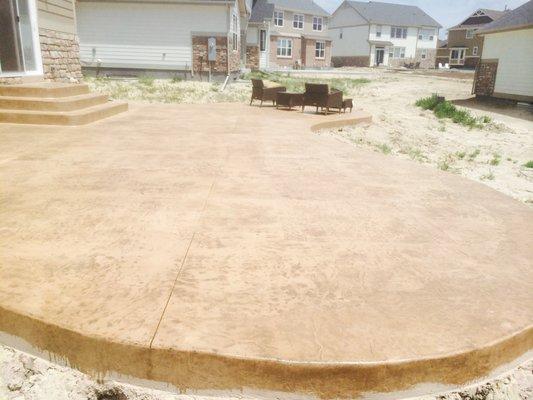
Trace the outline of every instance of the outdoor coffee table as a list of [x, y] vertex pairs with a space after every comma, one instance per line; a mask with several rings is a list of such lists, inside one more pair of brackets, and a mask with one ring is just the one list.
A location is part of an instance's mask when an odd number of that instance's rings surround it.
[[287, 107], [285, 108], [291, 109], [296, 106], [303, 106], [303, 93], [287, 92], [278, 92], [276, 99], [276, 108], [283, 107]]

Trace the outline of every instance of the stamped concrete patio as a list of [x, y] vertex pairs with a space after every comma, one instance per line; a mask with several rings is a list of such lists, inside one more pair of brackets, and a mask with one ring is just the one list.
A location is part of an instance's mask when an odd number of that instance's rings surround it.
[[234, 104], [211, 105], [145, 105], [132, 107], [131, 112], [82, 127], [0, 125], [0, 172], [2, 179], [0, 211], [0, 322], [1, 340], [49, 352], [83, 371], [101, 375], [111, 371], [126, 376], [169, 383], [184, 391], [247, 389], [303, 394], [326, 398], [405, 390], [426, 382], [459, 386], [525, 354], [533, 346], [533, 212], [526, 206], [480, 184], [417, 164], [344, 145], [332, 137], [310, 133], [321, 123], [368, 116], [362, 112], [328, 117]]

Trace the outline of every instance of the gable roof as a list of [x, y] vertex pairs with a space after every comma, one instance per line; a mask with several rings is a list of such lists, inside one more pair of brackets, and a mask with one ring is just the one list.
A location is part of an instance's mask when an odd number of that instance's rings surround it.
[[346, 2], [351, 6], [364, 18], [370, 23], [405, 26], [428, 26], [441, 28], [441, 25], [417, 6], [387, 3], [371, 1], [370, 2], [350, 1]]
[[533, 27], [533, 0], [531, 0], [512, 11], [506, 12], [504, 16], [493, 22], [487, 25], [477, 33], [485, 34], [491, 32], [495, 32], [525, 28], [529, 28]]
[[312, 0], [268, 0], [269, 3], [273, 4], [275, 8], [282, 9], [300, 12], [305, 14], [309, 14], [317, 16], [330, 16], [330, 14], [319, 6]]
[[503, 11], [488, 9], [477, 9], [464, 20], [460, 23], [448, 29], [451, 30], [480, 28], [482, 26], [486, 25], [500, 18], [505, 15], [507, 11]]
[[274, 5], [270, 3], [266, 0], [258, 0], [253, 7], [249, 21], [249, 23], [262, 23], [263, 21], [272, 19], [274, 10]]

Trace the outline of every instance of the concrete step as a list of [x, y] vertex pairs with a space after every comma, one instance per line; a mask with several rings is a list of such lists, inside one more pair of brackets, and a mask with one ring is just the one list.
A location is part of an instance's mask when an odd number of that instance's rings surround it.
[[0, 122], [7, 123], [23, 124], [56, 125], [68, 125], [72, 126], [79, 125], [84, 125], [128, 110], [128, 104], [124, 102], [108, 102], [79, 110], [69, 111], [46, 111], [24, 110], [0, 109]]
[[0, 96], [19, 97], [59, 98], [63, 97], [80, 95], [89, 93], [89, 85], [83, 84], [59, 83], [42, 82], [38, 83], [30, 83], [10, 85], [0, 85]]
[[0, 109], [22, 110], [37, 111], [72, 111], [94, 106], [100, 104], [105, 104], [108, 100], [108, 95], [89, 93], [73, 96], [53, 98], [33, 97], [0, 96]]

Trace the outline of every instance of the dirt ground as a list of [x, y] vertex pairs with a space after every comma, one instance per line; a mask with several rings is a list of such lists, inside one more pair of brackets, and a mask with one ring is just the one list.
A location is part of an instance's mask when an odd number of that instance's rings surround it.
[[[472, 74], [457, 72], [455, 78], [451, 72], [430, 75], [408, 72], [370, 71], [356, 76], [371, 79], [370, 83], [356, 88], [352, 94], [356, 107], [369, 111], [374, 117], [373, 124], [318, 133], [335, 135], [341, 140], [359, 146], [363, 146], [395, 156], [406, 158], [454, 173], [482, 183], [526, 203], [533, 204], [533, 169], [523, 165], [533, 159], [533, 109], [524, 107], [506, 107], [466, 100], [471, 98]], [[453, 123], [450, 119], [437, 119], [431, 111], [426, 111], [414, 105], [417, 99], [428, 96], [437, 93], [449, 100], [456, 101], [456, 105], [467, 108], [473, 115], [490, 117], [492, 121], [482, 129], [473, 129]]]

